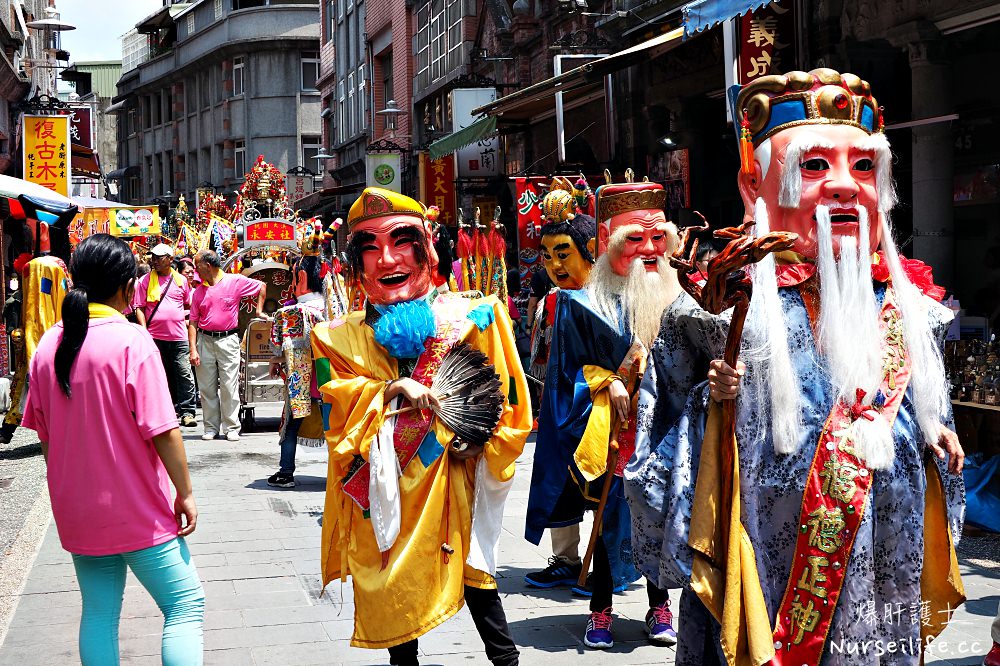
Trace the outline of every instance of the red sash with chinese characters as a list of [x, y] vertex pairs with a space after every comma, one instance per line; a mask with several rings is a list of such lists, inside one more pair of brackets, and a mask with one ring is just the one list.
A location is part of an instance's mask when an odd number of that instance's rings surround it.
[[[470, 323], [466, 318], [469, 311], [469, 298], [439, 296], [434, 305], [441, 303], [436, 309], [437, 328], [436, 335], [425, 341], [425, 351], [418, 357], [416, 365], [410, 377], [425, 386], [430, 386], [446, 354], [460, 339]], [[427, 434], [433, 417], [429, 410], [414, 410], [397, 415], [393, 434], [395, 451], [399, 460], [400, 470], [403, 471], [414, 457]], [[358, 458], [342, 482], [343, 492], [350, 497], [366, 513], [370, 508], [369, 490], [370, 468], [368, 461]]]
[[774, 627], [775, 656], [770, 663], [774, 666], [797, 666], [820, 663], [839, 597], [858, 528], [861, 522], [873, 475], [852, 448], [851, 425], [857, 419], [884, 419], [892, 428], [911, 375], [902, 334], [902, 323], [891, 290], [887, 287], [880, 317], [880, 326], [885, 341], [883, 349], [883, 379], [872, 408], [863, 408], [859, 401], [853, 406], [838, 400], [827, 420], [820, 437], [804, 491], [797, 538], [789, 579]]

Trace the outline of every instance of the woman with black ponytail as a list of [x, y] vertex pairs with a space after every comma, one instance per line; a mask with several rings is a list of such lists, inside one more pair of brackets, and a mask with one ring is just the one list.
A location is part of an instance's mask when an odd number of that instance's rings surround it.
[[162, 647], [163, 664], [202, 664], [204, 592], [183, 537], [194, 531], [197, 515], [184, 449], [159, 353], [147, 330], [129, 323], [122, 314], [131, 304], [136, 282], [136, 261], [126, 243], [104, 233], [86, 238], [74, 252], [69, 269], [74, 285], [62, 303], [62, 321], [43, 334], [29, 368], [31, 385], [23, 424], [37, 431], [46, 460], [51, 505], [62, 546], [72, 554], [83, 602], [79, 641], [82, 664], [118, 664], [118, 626], [127, 567], [152, 595], [165, 617]]

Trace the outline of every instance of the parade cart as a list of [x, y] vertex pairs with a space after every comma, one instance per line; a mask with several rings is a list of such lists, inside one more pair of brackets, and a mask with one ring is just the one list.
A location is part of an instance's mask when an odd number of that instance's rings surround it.
[[[299, 255], [294, 222], [276, 218], [264, 218], [237, 227], [237, 238], [241, 248], [226, 260], [223, 268], [227, 273], [237, 270], [244, 275], [264, 282], [266, 289], [264, 307], [265, 314], [272, 315], [286, 301], [294, 297], [291, 266]], [[251, 429], [255, 424], [256, 408], [264, 404], [284, 405], [286, 390], [284, 380], [269, 376], [270, 359], [275, 355], [270, 343], [272, 321], [255, 317], [256, 298], [247, 298], [241, 304], [238, 321], [241, 338], [241, 354], [239, 380], [240, 409], [239, 416], [243, 429]]]

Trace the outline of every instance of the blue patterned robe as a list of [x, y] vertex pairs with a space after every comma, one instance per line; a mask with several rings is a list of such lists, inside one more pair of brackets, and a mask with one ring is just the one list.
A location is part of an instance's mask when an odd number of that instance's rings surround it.
[[[546, 528], [561, 527], [581, 522], [583, 513], [553, 519], [553, 512], [563, 494], [580, 492], [571, 485], [584, 485], [584, 481], [572, 458], [587, 426], [592, 406], [590, 390], [583, 376], [584, 365], [592, 365], [616, 371], [632, 345], [632, 336], [625, 326], [615, 327], [593, 309], [586, 289], [560, 291], [557, 297], [555, 322], [538, 423], [538, 436], [535, 450], [525, 529], [525, 539], [538, 545]], [[616, 476], [612, 482], [604, 515], [602, 536], [609, 556], [614, 587], [619, 588], [637, 580], [640, 576], [633, 563], [629, 509], [624, 499], [622, 479]], [[591, 497], [599, 496], [604, 476], [589, 484]]]
[[[685, 587], [679, 614], [678, 664], [710, 664], [722, 656], [703, 653], [707, 639], [718, 648], [718, 625], [689, 587], [693, 551], [687, 546], [694, 491], [709, 399], [707, 381], [694, 386], [680, 411], [675, 387], [691, 381], [691, 369], [712, 358], [721, 358], [728, 324], [724, 318], [705, 313], [689, 298], [682, 298], [666, 311], [660, 335], [665, 348], [653, 350], [642, 386], [640, 409], [646, 416], [640, 423], [645, 433], [626, 472], [626, 493], [632, 510], [634, 551], [640, 571], [661, 587]], [[904, 641], [919, 646], [921, 622], [920, 574], [922, 569], [925, 466], [933, 462], [939, 464], [952, 532], [957, 543], [964, 513], [964, 487], [960, 476], [951, 476], [924, 446], [916, 421], [909, 387], [893, 427], [896, 456], [892, 468], [873, 472], [873, 480], [826, 645], [823, 666], [846, 664], [919, 664], [919, 655], [900, 653], [877, 656], [871, 642], [866, 653], [861, 652], [866, 641]], [[742, 441], [740, 432], [747, 432], [757, 412], [751, 406], [769, 401], [768, 395], [752, 395], [745, 381], [737, 414], [742, 499], [741, 518], [756, 553], [761, 585], [772, 623], [787, 583], [796, 539], [803, 490], [821, 431], [835, 398], [826, 370], [826, 361], [817, 351], [805, 306], [797, 287], [778, 290], [788, 326], [789, 349], [802, 391], [801, 412], [802, 427], [798, 451], [789, 455], [775, 454], [769, 432], [759, 446]], [[942, 339], [951, 312], [926, 298], [935, 331]], [[885, 288], [876, 284], [876, 293], [881, 300]]]

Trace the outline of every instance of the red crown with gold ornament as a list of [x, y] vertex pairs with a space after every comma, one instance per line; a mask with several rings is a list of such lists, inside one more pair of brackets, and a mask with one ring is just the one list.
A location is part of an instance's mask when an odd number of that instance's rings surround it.
[[612, 183], [610, 171], [605, 171], [606, 184], [598, 188], [596, 192], [596, 216], [598, 224], [602, 224], [617, 215], [635, 211], [656, 210], [662, 211], [666, 204], [667, 194], [662, 185], [644, 180], [640, 182], [634, 182], [634, 172], [627, 168], [624, 183]]

